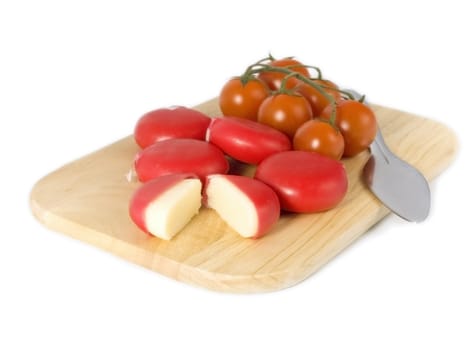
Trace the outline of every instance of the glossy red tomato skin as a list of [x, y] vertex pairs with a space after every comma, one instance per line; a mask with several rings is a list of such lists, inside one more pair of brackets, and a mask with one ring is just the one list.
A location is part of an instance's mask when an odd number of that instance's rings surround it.
[[281, 132], [271, 127], [249, 120], [232, 117], [225, 117], [223, 118], [214, 118], [209, 126], [207, 134], [207, 140], [217, 146], [228, 155], [239, 161], [250, 164], [257, 164], [269, 156], [273, 154], [291, 149], [291, 143], [288, 137]]
[[341, 202], [347, 192], [348, 184], [346, 172], [342, 163], [333, 159], [313, 152], [299, 151], [289, 151], [275, 154], [261, 162], [256, 169], [255, 178], [264, 182], [275, 190], [279, 198], [282, 209], [292, 212], [303, 213], [311, 213], [324, 211], [333, 208]]
[[240, 78], [236, 77], [228, 81], [222, 88], [219, 98], [219, 105], [223, 115], [232, 116], [253, 120], [257, 120], [257, 115], [260, 104], [269, 96], [269, 90], [265, 83], [257, 79], [252, 79], [243, 84]]
[[171, 139], [160, 141], [140, 151], [136, 156], [134, 162], [134, 167], [139, 180], [145, 182], [163, 175], [181, 173], [194, 173], [204, 182], [205, 177], [210, 174], [224, 174], [228, 172], [229, 168], [229, 164], [222, 151], [217, 147], [207, 142], [193, 139]]
[[[375, 138], [377, 130], [377, 124], [375, 115], [371, 108], [360, 102], [353, 100], [342, 100], [337, 104], [336, 115], [336, 125], [343, 135], [345, 146], [343, 156], [346, 157], [352, 157], [368, 148]], [[329, 120], [332, 113], [332, 106], [330, 105], [325, 108], [321, 114], [321, 117]]]
[[[325, 95], [320, 92], [314, 87], [310, 85], [303, 82], [297, 85], [297, 93], [301, 94], [307, 99], [311, 106], [315, 117], [319, 116], [325, 107], [330, 104], [330, 102]], [[330, 95], [334, 98], [336, 102], [340, 101], [342, 98], [340, 92], [334, 89], [338, 89], [338, 86], [332, 82], [328, 80], [314, 80], [315, 83], [325, 86], [324, 91]]]
[[296, 132], [293, 141], [293, 146], [294, 150], [298, 150], [314, 152], [339, 160], [342, 156], [344, 151], [344, 138], [338, 129], [334, 127], [328, 122], [317, 119], [313, 119], [303, 124]]
[[138, 121], [135, 127], [134, 134], [135, 141], [141, 148], [145, 148], [158, 141], [174, 138], [191, 138], [200, 140], [204, 140], [207, 127], [209, 126], [210, 118], [203, 113], [189, 108], [178, 106], [179, 107], [157, 109], [144, 114]]
[[270, 96], [262, 103], [258, 112], [258, 120], [260, 123], [268, 125], [286, 134], [292, 139], [297, 129], [304, 123], [312, 118], [313, 118], [313, 112], [308, 102], [303, 96], [286, 94], [284, 93]]
[[[284, 58], [282, 59], [275, 60], [268, 64], [273, 67], [279, 67], [284, 68], [288, 66], [295, 66], [289, 69], [299, 73], [306, 77], [310, 77], [310, 74], [307, 68], [303, 66], [301, 62], [292, 58]], [[258, 75], [258, 78], [266, 83], [271, 90], [277, 90], [280, 88], [282, 81], [286, 74], [280, 72], [264, 71]], [[300, 81], [295, 78], [290, 78], [286, 83], [286, 88], [290, 89], [297, 85]]]

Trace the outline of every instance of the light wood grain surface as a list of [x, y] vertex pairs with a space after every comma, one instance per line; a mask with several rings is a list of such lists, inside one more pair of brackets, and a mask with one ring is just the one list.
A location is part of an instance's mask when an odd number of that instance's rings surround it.
[[[75, 161], [51, 173], [39, 181], [32, 190], [30, 197], [32, 212], [45, 226], [96, 246], [130, 261], [181, 281], [220, 291], [241, 293], [271, 291], [289, 287], [305, 279], [348, 246], [389, 212], [364, 186], [360, 178], [361, 170], [369, 156], [366, 151], [356, 157], [344, 161], [349, 177], [349, 190], [341, 204], [333, 210], [318, 214], [284, 214], [278, 223], [268, 235], [258, 240], [244, 239], [234, 232], [210, 209], [203, 209], [179, 235], [169, 242], [142, 233], [131, 221], [128, 214], [128, 204], [130, 197], [139, 184], [127, 182], [126, 177], [138, 148], [130, 136]], [[373, 106], [387, 143], [397, 155], [414, 165], [430, 180], [440, 174], [451, 162], [456, 152], [457, 145], [455, 135], [442, 124], [393, 109], [377, 106]], [[211, 116], [219, 115], [217, 100], [212, 100], [195, 107]], [[250, 173], [255, 169], [240, 167], [234, 171]]]

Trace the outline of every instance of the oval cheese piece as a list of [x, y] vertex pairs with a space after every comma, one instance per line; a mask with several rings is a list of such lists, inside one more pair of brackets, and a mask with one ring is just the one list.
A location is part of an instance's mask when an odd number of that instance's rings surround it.
[[282, 209], [293, 212], [308, 213], [324, 211], [335, 207], [345, 196], [348, 186], [348, 182], [346, 172], [342, 163], [331, 158], [313, 152], [299, 151], [288, 151], [286, 152], [278, 153], [266, 159], [260, 163], [256, 170], [255, 178], [262, 181], [274, 189], [278, 196], [281, 204]]
[[206, 139], [223, 150], [226, 154], [239, 161], [250, 164], [257, 164], [266, 158], [276, 153], [286, 151], [291, 149], [291, 143], [288, 137], [283, 133], [269, 126], [250, 120], [232, 117], [226, 117], [222, 118], [217, 118], [213, 119], [206, 134]]
[[135, 127], [134, 134], [135, 141], [141, 148], [145, 148], [156, 142], [168, 139], [177, 138], [186, 138], [204, 140], [206, 132], [211, 120], [208, 116], [198, 111], [189, 108], [181, 107], [155, 109], [145, 114], [139, 119]]
[[207, 142], [193, 139], [171, 139], [160, 141], [140, 151], [135, 157], [134, 166], [138, 178], [142, 183], [158, 177], [162, 175], [180, 173], [194, 173], [204, 182], [205, 177], [210, 174], [224, 174], [228, 172], [229, 168], [229, 164], [222, 151], [215, 146]]

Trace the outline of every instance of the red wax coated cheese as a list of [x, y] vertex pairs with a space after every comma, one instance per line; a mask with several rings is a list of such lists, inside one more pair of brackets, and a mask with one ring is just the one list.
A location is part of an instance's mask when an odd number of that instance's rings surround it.
[[344, 197], [347, 191], [348, 183], [345, 169], [342, 163], [338, 161], [314, 152], [298, 151], [289, 151], [276, 154], [264, 160], [256, 169], [255, 178], [264, 182], [274, 189], [278, 196], [283, 209], [291, 212], [308, 213], [324, 211], [335, 207]]
[[235, 175], [211, 175], [207, 177], [204, 193], [204, 199], [207, 207], [214, 209], [227, 224], [243, 237], [250, 238], [258, 238], [266, 234], [278, 220], [280, 216], [280, 205], [279, 200], [275, 192], [268, 186], [262, 182], [248, 177]]
[[230, 156], [235, 159], [248, 164], [257, 164], [266, 158], [276, 153], [286, 151], [291, 149], [291, 144], [289, 138], [281, 132], [269, 126], [253, 121], [240, 118], [226, 117], [224, 118], [217, 118], [213, 119], [209, 127], [206, 135], [207, 141], [217, 146]]
[[227, 173], [229, 169], [229, 165], [222, 151], [215, 146], [207, 142], [193, 139], [168, 139], [170, 140], [160, 141], [140, 151], [137, 155], [134, 162], [134, 167], [139, 180], [143, 182], [153, 179], [161, 175], [179, 173], [195, 173], [204, 183], [204, 178], [210, 174], [223, 174]]
[[177, 138], [186, 138], [204, 140], [205, 138], [206, 130], [209, 125], [211, 119], [207, 115], [195, 110], [183, 107], [177, 107], [173, 108], [167, 108], [154, 110], [143, 115], [137, 122], [134, 132], [134, 136], [135, 140], [140, 147], [144, 148], [156, 142], [168, 139]]
[[170, 240], [190, 221], [193, 216], [197, 214], [201, 206], [201, 181], [193, 174], [171, 174], [161, 176], [145, 183], [135, 191], [130, 201], [129, 210], [130, 217], [137, 226], [144, 231], [161, 239]]

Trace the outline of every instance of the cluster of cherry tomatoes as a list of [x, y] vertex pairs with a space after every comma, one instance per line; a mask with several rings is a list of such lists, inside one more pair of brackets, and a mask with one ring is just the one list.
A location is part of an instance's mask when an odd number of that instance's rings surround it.
[[[271, 126], [287, 135], [293, 143], [294, 150], [313, 151], [338, 160], [342, 157], [352, 157], [367, 148], [375, 138], [377, 129], [376, 119], [372, 109], [361, 101], [357, 101], [350, 93], [339, 89], [336, 84], [323, 78], [319, 67], [305, 65], [293, 58], [274, 59], [270, 55], [268, 58], [258, 61], [247, 68], [243, 75], [230, 79], [222, 88], [219, 98], [220, 109], [224, 115], [247, 119]], [[313, 77], [310, 70], [314, 72]]]

